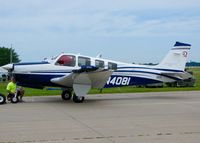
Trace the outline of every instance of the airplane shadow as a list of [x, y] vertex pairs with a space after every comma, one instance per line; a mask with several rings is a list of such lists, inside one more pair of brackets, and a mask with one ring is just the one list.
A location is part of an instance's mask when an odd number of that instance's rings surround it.
[[[106, 95], [102, 95], [99, 97], [93, 97], [89, 95], [89, 97], [88, 95], [83, 103], [84, 104], [93, 104], [101, 102], [112, 101], [124, 101], [129, 100], [136, 101], [148, 101], [156, 100], [154, 101], [173, 100], [171, 101], [178, 100], [186, 100], [190, 97], [182, 96], [172, 96], [174, 95], [164, 96], [163, 95], [161, 96], [157, 95], [153, 96], [144, 95], [138, 96], [140, 95], [134, 96], [123, 97], [123, 95], [119, 97], [120, 96], [116, 96], [116, 98], [113, 94], [112, 97], [107, 97]], [[50, 103], [67, 104], [76, 104], [71, 100], [67, 101], [63, 101], [60, 97], [61, 96], [54, 96], [52, 97], [33, 97], [28, 97], [25, 99], [25, 103]]]
[[91, 98], [87, 100], [86, 98], [86, 102], [88, 103], [93, 102], [108, 101], [116, 101], [123, 100], [121, 101], [125, 100], [123, 101], [128, 100], [138, 101], [147, 100], [157, 100], [155, 101], [160, 100], [183, 100], [188, 99], [188, 97], [178, 96], [179, 97], [175, 96], [143, 96], [139, 97], [139, 96], [137, 97], [123, 97], [117, 98], [119, 97], [115, 98], [114, 97], [112, 98], [104, 98], [104, 97], [97, 99], [93, 99]]

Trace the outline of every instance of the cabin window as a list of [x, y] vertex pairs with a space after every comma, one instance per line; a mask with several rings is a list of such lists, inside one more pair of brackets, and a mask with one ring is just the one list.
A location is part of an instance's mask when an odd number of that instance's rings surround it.
[[78, 57], [78, 66], [90, 66], [91, 65], [91, 61], [90, 58], [82, 57]]
[[68, 55], [64, 55], [60, 57], [56, 63], [56, 65], [65, 66], [67, 66], [74, 67], [76, 62], [75, 58], [76, 60], [75, 56]]
[[95, 66], [100, 68], [104, 68], [104, 61], [99, 60], [95, 60]]
[[117, 70], [117, 64], [115, 63], [108, 62], [108, 69]]

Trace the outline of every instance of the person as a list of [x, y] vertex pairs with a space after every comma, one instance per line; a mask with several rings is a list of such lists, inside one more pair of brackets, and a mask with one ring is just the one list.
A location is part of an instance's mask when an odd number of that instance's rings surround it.
[[23, 88], [17, 88], [16, 80], [15, 77], [11, 77], [11, 80], [8, 84], [6, 89], [8, 93], [8, 94], [7, 98], [9, 102], [11, 99], [11, 97], [15, 96], [16, 93], [17, 95], [20, 99], [18, 100], [22, 102], [24, 100], [22, 100], [24, 93], [24, 92]]

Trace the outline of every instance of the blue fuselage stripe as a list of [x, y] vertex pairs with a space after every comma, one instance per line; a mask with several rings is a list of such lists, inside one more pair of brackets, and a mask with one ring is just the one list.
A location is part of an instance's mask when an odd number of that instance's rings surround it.
[[56, 72], [57, 73], [61, 74], [60, 73], [66, 74], [69, 73], [73, 73], [69, 71], [68, 72], [62, 71], [36, 71], [34, 72], [34, 71], [30, 73], [37, 74], [42, 74], [55, 73], [56, 76]]
[[48, 62], [29, 62], [25, 63], [18, 63], [14, 64], [14, 66], [18, 66], [29, 65], [38, 65], [47, 64], [51, 64]]
[[167, 75], [163, 75], [165, 74], [151, 72], [145, 71], [135, 71], [123, 70], [119, 70], [114, 72], [129, 72], [142, 73], [152, 74], [157, 75], [164, 76], [170, 78], [174, 80], [181, 80], [178, 78]]

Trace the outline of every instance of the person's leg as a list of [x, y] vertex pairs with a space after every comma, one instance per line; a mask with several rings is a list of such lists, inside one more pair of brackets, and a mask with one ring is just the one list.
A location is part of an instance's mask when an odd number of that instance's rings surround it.
[[10, 101], [11, 101], [11, 98], [16, 95], [9, 93], [7, 96], [7, 100]]
[[22, 99], [24, 94], [23, 93], [21, 90], [17, 90], [17, 95], [19, 99], [19, 101], [24, 101]]

